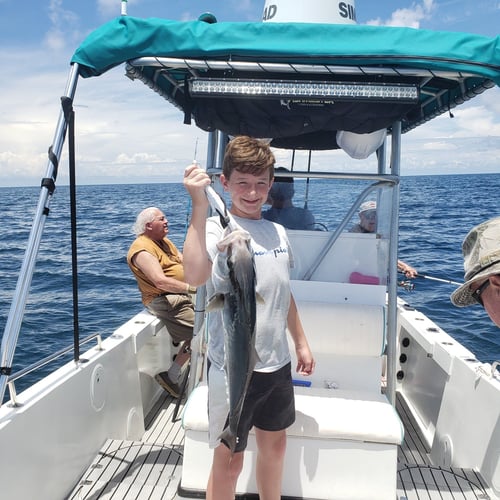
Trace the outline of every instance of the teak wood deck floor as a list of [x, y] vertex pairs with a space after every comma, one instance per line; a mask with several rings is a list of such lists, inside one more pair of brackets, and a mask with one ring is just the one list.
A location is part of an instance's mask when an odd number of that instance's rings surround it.
[[[180, 420], [182, 405], [179, 410], [179, 417], [173, 421], [176, 400], [165, 394], [157, 403], [146, 419], [146, 432], [141, 441], [108, 440], [101, 449], [93, 462], [67, 500], [95, 500], [99, 499], [126, 500], [176, 500], [181, 498], [176, 491], [181, 478], [184, 435]], [[444, 469], [433, 466], [429, 463], [426, 446], [416, 430], [416, 426], [402, 399], [398, 396], [397, 409], [405, 427], [405, 437], [403, 445], [398, 449], [398, 481], [397, 500], [481, 500], [497, 498], [488, 490], [480, 476], [473, 471], [462, 469]], [[255, 496], [248, 496], [244, 498], [255, 498]]]

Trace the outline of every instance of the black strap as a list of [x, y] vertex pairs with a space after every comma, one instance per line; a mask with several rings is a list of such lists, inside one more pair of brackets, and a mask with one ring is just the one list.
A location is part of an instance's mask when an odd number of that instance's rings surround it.
[[187, 125], [191, 125], [191, 118], [193, 107], [193, 101], [191, 95], [189, 91], [189, 86], [188, 79], [186, 76], [184, 79], [184, 119], [183, 123]]
[[[54, 154], [52, 144], [48, 150], [48, 157], [53, 166], [53, 176], [51, 177], [42, 178], [41, 183], [41, 187], [47, 189], [51, 196], [54, 192], [56, 187], [55, 182], [58, 172], [58, 157]], [[44, 215], [48, 216], [49, 211], [48, 207], [45, 207]]]
[[51, 145], [48, 150], [48, 154], [49, 160], [52, 164], [54, 168], [53, 171], [53, 181], [55, 182], [58, 172], [58, 166], [59, 164], [58, 159], [56, 155], [53, 151], [53, 146]]
[[12, 372], [12, 368], [10, 367], [0, 367], [0, 375], [10, 376]]
[[[496, 260], [481, 268], [475, 273], [466, 279], [468, 281], [473, 279], [478, 274], [483, 272], [489, 268], [499, 263], [500, 263], [500, 260]], [[491, 273], [494, 274], [496, 273]]]
[[49, 191], [52, 195], [55, 190], [55, 182], [53, 178], [43, 178], [41, 182], [41, 187], [46, 187]]
[[74, 360], [78, 361], [80, 356], [79, 347], [79, 319], [78, 294], [77, 236], [76, 211], [76, 177], [75, 172], [76, 168], [75, 153], [75, 143], [74, 120], [75, 116], [72, 99], [68, 97], [62, 97], [61, 100], [63, 110], [68, 127], [68, 142], [69, 164], [70, 196], [71, 228], [72, 269], [73, 307], [73, 316]]

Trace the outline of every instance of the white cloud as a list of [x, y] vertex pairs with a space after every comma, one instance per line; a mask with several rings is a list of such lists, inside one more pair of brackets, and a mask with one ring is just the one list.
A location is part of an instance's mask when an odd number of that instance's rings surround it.
[[63, 0], [50, 0], [49, 7], [48, 6], [49, 14], [50, 27], [45, 36], [44, 44], [51, 50], [59, 51], [64, 49], [67, 45], [68, 40], [73, 40], [77, 37], [79, 32], [78, 27], [78, 21], [79, 19], [75, 12], [63, 8]]
[[164, 161], [157, 155], [152, 155], [143, 151], [142, 153], [135, 153], [131, 156], [124, 153], [120, 153], [117, 157], [115, 161], [117, 164], [128, 165], [137, 165], [161, 163]]
[[379, 18], [368, 21], [366, 24], [373, 25], [380, 25], [404, 27], [419, 28], [421, 21], [429, 17], [435, 7], [434, 0], [424, 0], [419, 3], [413, 3], [410, 8], [403, 8], [395, 10], [389, 19], [383, 20]]
[[[182, 125], [183, 117], [180, 111], [174, 108], [140, 82], [132, 82], [124, 76], [123, 68], [117, 68], [105, 75], [83, 81], [75, 100], [76, 124], [78, 131], [77, 147], [80, 180], [85, 183], [93, 182], [100, 177], [102, 182], [126, 182], [181, 181], [184, 169], [193, 159], [196, 138], [200, 137], [200, 144], [198, 149], [200, 162], [204, 162], [204, 154], [205, 133], [193, 126]], [[77, 107], [76, 103], [83, 105]]]
[[422, 149], [428, 151], [440, 152], [441, 151], [456, 151], [457, 149], [456, 145], [440, 140], [442, 141], [432, 141], [425, 143], [422, 145]]
[[[77, 140], [76, 145], [78, 179], [83, 183], [108, 182], [125, 182], [127, 176], [138, 182], [148, 182], [145, 168], [152, 167], [153, 181], [180, 181], [185, 167], [193, 158], [195, 142], [199, 136], [198, 158], [202, 164], [205, 158], [205, 133], [193, 126], [183, 125], [181, 113], [139, 82], [132, 82], [124, 76], [124, 67], [118, 67], [99, 78], [79, 79], [74, 103]], [[0, 93], [2, 97], [2, 112], [0, 116], [0, 185], [38, 185], [47, 168], [47, 151], [53, 140], [60, 109], [60, 97], [64, 92], [69, 71], [69, 55], [58, 51], [47, 58], [44, 51], [29, 53], [34, 65], [31, 72], [26, 72], [23, 65], [18, 63], [26, 60], [26, 53], [0, 50], [0, 65], [10, 68], [10, 79], [0, 79]], [[66, 143], [60, 168], [59, 181], [67, 184]], [[113, 179], [117, 165], [121, 165], [120, 177]], [[132, 160], [127, 165], [125, 158]]]
[[465, 137], [497, 137], [500, 142], [500, 88], [495, 87], [474, 98], [464, 105], [451, 109], [452, 117], [449, 113], [445, 113], [425, 124], [413, 130], [406, 135], [415, 139], [421, 139], [430, 138], [443, 139]]
[[498, 137], [466, 137], [462, 138], [452, 138], [445, 141], [414, 140], [404, 139], [405, 146], [403, 150], [401, 166], [401, 171], [404, 175], [423, 174], [460, 173], [469, 173], [480, 172], [485, 173], [498, 172], [498, 160], [500, 153], [500, 141]]
[[485, 136], [498, 136], [500, 141], [500, 124], [498, 121], [498, 114], [493, 113], [491, 109], [485, 106], [472, 106], [459, 112], [459, 121], [457, 124], [457, 129], [454, 135], [456, 137]]
[[[182, 125], [183, 115], [138, 81], [132, 82], [124, 76], [124, 69], [119, 67], [102, 76], [79, 81], [75, 101], [77, 141], [76, 145], [78, 182], [83, 184], [133, 182], [181, 182], [184, 169], [193, 159], [196, 140], [199, 139], [197, 159], [204, 165], [206, 154], [206, 133], [193, 126]], [[47, 168], [47, 150], [52, 141], [60, 106], [60, 96], [64, 90], [69, 68], [64, 58], [51, 60], [51, 70], [40, 65], [34, 72], [16, 76], [16, 85], [12, 86], [6, 79], [0, 81], [0, 92], [3, 96], [3, 105], [0, 117], [0, 185], [38, 185]], [[402, 136], [402, 175], [441, 173], [451, 173], [452, 169], [467, 172], [497, 172], [500, 155], [500, 89], [496, 88], [485, 92], [465, 105], [452, 110], [456, 118], [445, 114]], [[349, 160], [346, 155], [340, 152], [314, 152], [312, 169], [320, 169], [333, 164], [340, 171], [347, 169], [354, 162], [358, 168], [363, 162]], [[65, 146], [58, 179], [58, 183], [67, 183], [67, 155]], [[0, 53], [0, 64], [4, 66], [13, 60], [23, 61], [23, 55], [10, 52], [6, 54]], [[287, 164], [290, 160], [288, 153], [276, 150], [277, 162]], [[375, 159], [373, 154], [367, 164], [373, 171]], [[300, 159], [307, 170], [306, 156]], [[32, 99], [26, 99], [26, 95], [33, 95]]]
[[[182, 125], [182, 114], [139, 82], [131, 82], [125, 77], [123, 68], [117, 68], [102, 76], [79, 81], [75, 101], [77, 140], [76, 144], [78, 181], [85, 184], [104, 182], [181, 182], [183, 169], [193, 158], [197, 138], [199, 139], [197, 159], [203, 164], [205, 160], [206, 134], [194, 125]], [[9, 78], [0, 79], [0, 94], [2, 98], [2, 112], [0, 116], [0, 185], [38, 185], [47, 168], [47, 150], [52, 141], [60, 108], [60, 97], [64, 91], [68, 73], [70, 55], [60, 41], [73, 36], [71, 29], [77, 30], [78, 17], [64, 9], [61, 0], [53, 0], [51, 4], [51, 31], [53, 52], [31, 50], [29, 58], [33, 68], [27, 73], [25, 69], [26, 52], [0, 51], [0, 66], [9, 68]], [[446, 173], [452, 168], [481, 172], [498, 171], [500, 154], [500, 88], [495, 88], [452, 110], [455, 119], [445, 114], [404, 135], [401, 171], [405, 175], [417, 173]], [[418, 22], [431, 12], [436, 3], [431, 0], [413, 3], [411, 8], [397, 10], [389, 20], [404, 19], [408, 24]], [[340, 171], [352, 163], [342, 152], [315, 152], [313, 156], [313, 170], [334, 164]], [[67, 160], [64, 152], [60, 167], [59, 182], [67, 183]], [[99, 8], [116, 8], [116, 0], [99, 0]], [[287, 153], [276, 151], [278, 163], [290, 161]], [[239, 6], [247, 10], [250, 4], [245, 0]]]

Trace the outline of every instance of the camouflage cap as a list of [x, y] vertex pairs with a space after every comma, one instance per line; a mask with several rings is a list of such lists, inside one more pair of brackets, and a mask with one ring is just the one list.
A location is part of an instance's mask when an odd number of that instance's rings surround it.
[[488, 276], [500, 274], [500, 217], [498, 217], [487, 221], [475, 227], [468, 233], [463, 242], [462, 251], [464, 259], [465, 283], [458, 288], [451, 296], [452, 303], [457, 306], [462, 307], [474, 304], [476, 302], [472, 295], [470, 288], [471, 284], [485, 280]]

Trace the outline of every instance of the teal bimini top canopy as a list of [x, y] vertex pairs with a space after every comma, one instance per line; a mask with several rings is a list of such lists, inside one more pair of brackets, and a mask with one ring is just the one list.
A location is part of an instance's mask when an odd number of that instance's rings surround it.
[[158, 19], [141, 19], [123, 16], [102, 26], [89, 35], [73, 55], [72, 63], [79, 63], [79, 74], [84, 77], [97, 76], [122, 63], [127, 63], [127, 76], [141, 80], [183, 111], [186, 124], [193, 118], [203, 130], [219, 129], [234, 135], [243, 133], [260, 137], [273, 137], [275, 146], [287, 146], [290, 140], [299, 148], [319, 149], [336, 147], [332, 132], [340, 129], [363, 134], [390, 127], [396, 121], [401, 121], [403, 131], [407, 131], [458, 105], [500, 82], [500, 39], [462, 33], [376, 26], [294, 23], [211, 23], [201, 20], [186, 22]]

